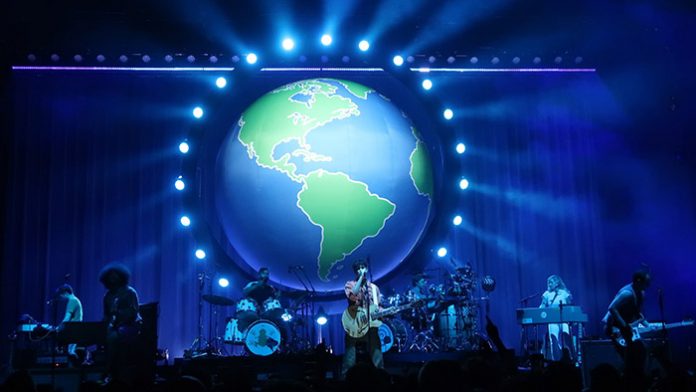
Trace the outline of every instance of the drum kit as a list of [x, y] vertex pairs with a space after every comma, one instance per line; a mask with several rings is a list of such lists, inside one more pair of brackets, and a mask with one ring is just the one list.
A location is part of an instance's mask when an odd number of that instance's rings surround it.
[[397, 306], [418, 300], [420, 305], [402, 314], [397, 318], [385, 319], [379, 331], [383, 352], [392, 350], [398, 352], [413, 351], [426, 352], [460, 350], [474, 350], [479, 348], [481, 337], [478, 331], [479, 321], [479, 311], [482, 299], [487, 301], [487, 297], [479, 298], [474, 297], [475, 279], [472, 269], [468, 265], [447, 276], [447, 284], [429, 285], [425, 291], [408, 290], [404, 293], [395, 293], [382, 299], [383, 306]]
[[280, 299], [271, 297], [265, 300], [261, 306], [253, 298], [243, 298], [235, 303], [229, 299], [225, 302], [225, 306], [235, 305], [235, 316], [227, 318], [223, 342], [234, 346], [243, 347], [243, 351], [233, 350], [233, 355], [246, 355], [251, 354], [261, 356], [267, 356], [279, 351], [292, 351], [296, 326], [299, 318], [295, 317], [293, 308], [283, 308]]

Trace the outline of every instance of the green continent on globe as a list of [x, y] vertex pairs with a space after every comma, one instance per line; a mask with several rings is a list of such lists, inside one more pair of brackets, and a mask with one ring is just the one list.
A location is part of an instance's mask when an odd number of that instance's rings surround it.
[[433, 192], [433, 182], [431, 162], [428, 153], [427, 148], [420, 138], [416, 129], [412, 127], [412, 133], [416, 139], [416, 145], [410, 156], [410, 175], [414, 185], [419, 194], [432, 198]]
[[[255, 159], [256, 163], [265, 168], [276, 170], [287, 175], [291, 180], [301, 183], [303, 175], [297, 173], [297, 166], [289, 161], [293, 155], [302, 155], [305, 161], [321, 162], [331, 160], [331, 158], [311, 151], [311, 147], [307, 142], [307, 137], [310, 132], [333, 121], [359, 115], [358, 105], [349, 98], [336, 94], [337, 86], [314, 79], [289, 84], [261, 97], [243, 113], [239, 121], [240, 129], [238, 139], [245, 147], [250, 158]], [[352, 94], [360, 98], [366, 99], [368, 93], [372, 91], [352, 82], [337, 80]], [[281, 144], [296, 141], [300, 147], [291, 153], [287, 153], [280, 157], [274, 158], [274, 150]]]
[[321, 279], [326, 281], [333, 266], [360, 246], [365, 239], [377, 236], [384, 227], [386, 222], [394, 213], [396, 205], [388, 200], [370, 192], [366, 184], [353, 180], [347, 175], [343, 173], [332, 173], [321, 169], [310, 172], [304, 179], [303, 189], [297, 194], [298, 200], [297, 204], [313, 224], [319, 226], [322, 230], [322, 237], [318, 259], [318, 274]]

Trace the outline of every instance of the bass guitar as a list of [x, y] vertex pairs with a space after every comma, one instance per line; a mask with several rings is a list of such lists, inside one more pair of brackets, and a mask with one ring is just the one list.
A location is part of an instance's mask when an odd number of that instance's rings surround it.
[[[664, 323], [656, 322], [648, 323], [648, 325], [640, 324], [640, 321], [636, 322], [630, 324], [632, 332], [631, 341], [636, 341], [640, 339], [654, 334], [665, 329], [671, 329], [673, 328], [690, 326], [694, 325], [694, 320], [685, 320], [680, 322], [668, 323]], [[617, 328], [613, 326], [611, 335], [612, 339], [622, 346], [626, 346], [626, 339], [622, 336], [621, 331]]]
[[355, 338], [359, 338], [366, 335], [370, 327], [380, 327], [382, 323], [379, 318], [395, 314], [411, 308], [423, 300], [419, 300], [410, 303], [379, 310], [378, 306], [374, 304], [370, 304], [369, 309], [369, 319], [367, 309], [363, 307], [353, 306], [348, 307], [342, 314], [342, 324], [344, 329], [349, 336]]

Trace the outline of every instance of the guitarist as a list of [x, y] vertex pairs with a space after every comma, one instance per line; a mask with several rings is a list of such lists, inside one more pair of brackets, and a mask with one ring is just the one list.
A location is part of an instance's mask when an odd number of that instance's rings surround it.
[[[366, 260], [358, 259], [353, 263], [352, 267], [355, 274], [355, 280], [348, 281], [345, 285], [345, 292], [347, 297], [349, 312], [356, 312], [359, 307], [368, 309], [371, 302], [379, 307], [379, 302], [380, 294], [379, 289], [375, 284], [367, 282], [367, 278], [368, 266]], [[345, 352], [343, 357], [342, 372], [344, 377], [349, 369], [355, 365], [356, 361], [356, 347], [359, 342], [366, 342], [368, 351], [370, 355], [373, 365], [378, 368], [384, 367], [380, 341], [378, 332], [378, 328], [370, 327], [367, 334], [359, 338], [353, 338], [346, 333], [345, 338]]]
[[641, 324], [649, 326], [642, 313], [642, 307], [644, 299], [645, 291], [650, 285], [651, 278], [649, 273], [644, 270], [639, 270], [633, 274], [632, 283], [621, 288], [610, 304], [607, 312], [602, 321], [606, 324], [606, 331], [608, 335], [612, 336], [613, 328], [617, 328], [627, 342], [631, 342], [633, 333], [632, 328], [632, 324]]

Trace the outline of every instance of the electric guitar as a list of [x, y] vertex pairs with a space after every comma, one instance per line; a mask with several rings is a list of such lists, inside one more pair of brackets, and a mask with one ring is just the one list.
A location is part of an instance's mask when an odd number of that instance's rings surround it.
[[407, 304], [387, 308], [380, 311], [377, 305], [371, 303], [369, 306], [369, 320], [367, 311], [364, 307], [350, 306], [342, 313], [342, 324], [346, 332], [350, 337], [359, 338], [367, 334], [370, 327], [380, 327], [382, 323], [379, 318], [395, 314], [410, 308], [423, 301], [421, 299]]
[[[658, 322], [648, 323], [648, 326], [643, 325], [638, 321], [630, 324], [632, 332], [631, 341], [636, 341], [647, 335], [653, 334], [664, 329], [669, 329], [694, 325], [694, 320], [685, 320], [680, 322], [668, 323], [662, 323]], [[611, 338], [622, 346], [626, 346], [626, 340], [622, 335], [620, 330], [616, 327], [612, 327]]]

